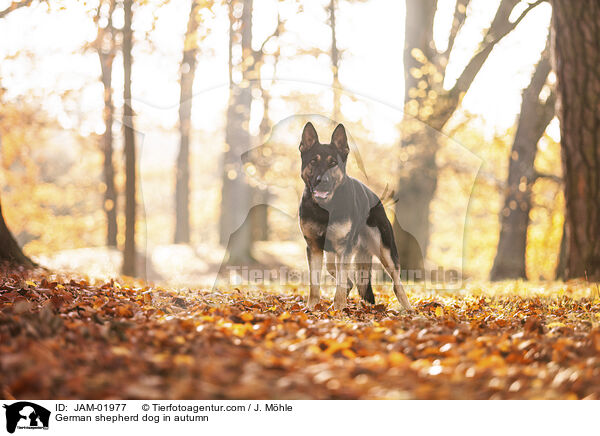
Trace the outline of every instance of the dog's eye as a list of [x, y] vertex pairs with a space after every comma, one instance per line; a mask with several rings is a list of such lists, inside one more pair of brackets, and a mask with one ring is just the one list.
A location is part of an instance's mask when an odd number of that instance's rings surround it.
[[312, 159], [309, 163], [309, 164], [313, 165], [317, 163], [318, 161], [318, 160], [316, 157]]
[[337, 165], [337, 161], [335, 160], [331, 160], [329, 164], [329, 166], [330, 168], [335, 166]]

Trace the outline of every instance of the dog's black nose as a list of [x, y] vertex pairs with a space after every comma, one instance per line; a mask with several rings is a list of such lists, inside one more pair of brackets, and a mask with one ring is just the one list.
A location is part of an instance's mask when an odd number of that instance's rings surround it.
[[324, 174], [316, 177], [316, 185], [318, 185], [322, 183], [327, 184], [330, 182], [330, 178], [329, 175], [325, 174]]

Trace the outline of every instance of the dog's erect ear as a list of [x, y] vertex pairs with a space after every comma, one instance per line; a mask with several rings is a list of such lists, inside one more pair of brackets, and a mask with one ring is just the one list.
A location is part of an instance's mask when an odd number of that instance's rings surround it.
[[303, 153], [307, 151], [319, 142], [317, 133], [314, 127], [310, 121], [305, 126], [303, 130], [301, 141], [299, 148], [300, 152]]
[[341, 124], [339, 124], [334, 131], [331, 139], [331, 143], [337, 150], [342, 156], [344, 160], [348, 157], [349, 149], [346, 132], [344, 126]]

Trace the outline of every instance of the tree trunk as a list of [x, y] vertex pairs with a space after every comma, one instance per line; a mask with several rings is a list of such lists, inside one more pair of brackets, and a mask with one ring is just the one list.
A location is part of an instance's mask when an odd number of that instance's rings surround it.
[[[1, 200], [0, 203], [0, 262], [6, 261], [12, 264], [21, 265], [28, 267], [38, 266], [24, 254], [8, 228], [4, 219], [2, 211]], [[0, 10], [0, 19], [4, 18], [9, 14], [15, 10], [24, 7], [31, 6], [32, 0], [23, 0], [21, 1], [13, 1], [4, 9]], [[1, 84], [0, 89], [2, 89]]]
[[340, 86], [338, 73], [339, 67], [339, 53], [337, 45], [336, 22], [336, 0], [331, 0], [328, 7], [329, 11], [331, 36], [331, 60], [333, 76], [333, 82], [332, 86], [333, 94], [333, 110], [332, 112], [333, 118], [336, 122], [340, 122]]
[[126, 220], [125, 229], [125, 241], [123, 253], [123, 274], [130, 276], [136, 276], [135, 224], [136, 220], [136, 155], [134, 129], [133, 123], [134, 119], [131, 96], [132, 46], [133, 42], [132, 27], [132, 6], [133, 0], [124, 0], [124, 16], [123, 41], [124, 89], [123, 122], [126, 185], [125, 190], [125, 216]]
[[565, 279], [566, 255], [566, 228], [563, 224], [563, 233], [561, 238], [561, 242], [559, 252], [559, 257], [555, 272], [555, 276], [556, 280], [561, 279], [561, 280]]
[[252, 239], [254, 241], [263, 241], [268, 240], [268, 207], [270, 198], [269, 191], [266, 189], [262, 190], [258, 188], [253, 188], [253, 194], [254, 198], [252, 204], [256, 206], [252, 209], [254, 213], [251, 215]]
[[406, 0], [405, 44], [404, 49], [405, 89], [404, 119], [402, 125], [403, 136], [401, 146], [407, 158], [401, 165], [395, 214], [399, 225], [402, 229], [401, 234], [395, 236], [402, 268], [417, 269], [420, 261], [427, 253], [430, 234], [430, 205], [437, 187], [438, 169], [435, 163], [439, 134], [458, 107], [495, 45], [516, 27], [531, 9], [537, 6], [539, 2], [532, 3], [515, 19], [511, 19], [512, 11], [520, 0], [501, 0], [490, 26], [483, 35], [478, 48], [458, 77], [454, 86], [449, 91], [443, 88], [444, 76], [456, 37], [465, 22], [469, 0], [457, 0], [447, 48], [441, 52], [434, 46], [433, 27], [438, 0]]
[[[254, 79], [253, 84], [254, 92], [258, 92], [262, 99], [263, 109], [263, 113], [259, 128], [259, 135], [255, 140], [253, 146], [256, 147], [263, 145], [268, 141], [271, 130], [271, 121], [269, 117], [269, 110], [271, 97], [268, 90], [263, 86], [263, 82], [261, 74], [261, 69], [264, 64], [264, 59], [265, 55], [264, 48], [268, 41], [275, 37], [279, 37], [280, 33], [283, 28], [283, 22], [278, 12], [277, 24], [275, 30], [263, 42], [259, 50], [254, 51], [253, 55], [255, 61], [247, 70], [249, 78]], [[249, 215], [252, 229], [251, 236], [253, 241], [261, 241], [268, 240], [269, 236], [269, 209], [268, 205], [271, 197], [268, 187], [261, 188], [255, 186], [252, 190], [252, 204], [258, 207], [252, 207]], [[280, 55], [279, 46], [274, 54], [274, 68], [273, 77], [270, 82], [272, 87], [275, 80], [277, 65]], [[264, 177], [265, 166], [258, 165], [256, 169], [258, 172], [259, 177]]]
[[[437, 148], [435, 134], [424, 124], [415, 119], [405, 120], [404, 125], [411, 123], [411, 128], [402, 128], [405, 135], [400, 143], [404, 150], [412, 149], [419, 153], [410, 155], [410, 161], [400, 169], [395, 210], [395, 240], [398, 250], [401, 269], [416, 271], [422, 268], [423, 258], [426, 253], [429, 239], [429, 210], [437, 185], [437, 167], [435, 163], [435, 155]], [[437, 6], [437, 0], [406, 0], [406, 7], [404, 58], [405, 106], [412, 100], [419, 98], [412, 93], [418, 88], [419, 80], [413, 72], [423, 66], [415, 57], [414, 49], [419, 50], [428, 59], [432, 59], [433, 24]], [[405, 113], [410, 113], [406, 108]], [[418, 100], [419, 105], [423, 102]]]
[[[429, 221], [430, 205], [437, 187], [438, 171], [435, 160], [436, 142], [435, 132], [425, 126], [403, 141], [403, 147], [422, 148], [411, 157], [413, 165], [408, 165], [400, 170], [397, 200], [395, 207], [395, 220], [401, 231], [394, 232], [395, 242], [398, 249], [400, 264], [402, 269], [417, 271], [423, 268], [423, 260], [426, 254], [430, 236], [430, 225]], [[423, 272], [419, 272], [418, 277], [424, 277]]]
[[539, 95], [551, 70], [549, 55], [550, 50], [546, 49], [534, 72], [530, 83], [523, 93], [521, 109], [518, 124], [509, 159], [509, 169], [504, 204], [501, 213], [501, 228], [497, 252], [490, 275], [491, 280], [497, 280], [526, 278], [526, 250], [527, 232], [531, 207], [531, 199], [532, 187], [535, 181], [534, 162], [537, 150], [537, 144], [542, 136], [548, 124], [554, 116], [554, 105], [555, 99], [553, 94], [544, 102], [540, 101]]
[[252, 97], [248, 74], [249, 65], [247, 60], [253, 54], [251, 46], [252, 33], [251, 32], [253, 0], [241, 0], [242, 9], [237, 30], [233, 30], [235, 17], [230, 9], [230, 79], [233, 69], [232, 48], [235, 40], [241, 44], [242, 59], [240, 65], [242, 76], [241, 83], [237, 84], [230, 80], [230, 94], [226, 127], [226, 139], [227, 149], [223, 156], [222, 195], [220, 217], [220, 241], [223, 245], [227, 244], [232, 234], [236, 231], [235, 243], [229, 243], [229, 263], [244, 264], [253, 260], [252, 253], [252, 236], [251, 225], [242, 226], [250, 210], [251, 204], [251, 190], [246, 181], [241, 159], [242, 154], [250, 148], [249, 122]]
[[0, 261], [6, 261], [13, 264], [22, 265], [29, 267], [35, 266], [35, 263], [30, 260], [22, 251], [6, 224], [3, 215], [1, 201], [0, 204]]
[[600, 280], [600, 3], [596, 0], [583, 0], [576, 2], [561, 0], [553, 0], [553, 43], [558, 95], [558, 115], [560, 120], [562, 153], [566, 208], [566, 239], [565, 274], [567, 279], [585, 277], [596, 281]]
[[[268, 227], [268, 207], [270, 199], [270, 193], [268, 188], [262, 189], [256, 186], [253, 190], [254, 197], [253, 204], [259, 206], [252, 209], [253, 213], [251, 215], [252, 241], [263, 241], [268, 240], [269, 236]], [[260, 85], [260, 78], [258, 82], [263, 100], [263, 118], [260, 124], [260, 145], [264, 144], [268, 139], [268, 135], [270, 131], [270, 123], [268, 117], [269, 103], [270, 97], [267, 90], [263, 89]]]
[[[101, 44], [98, 48], [98, 54], [101, 67], [101, 80], [103, 85], [104, 95], [104, 103], [103, 116], [105, 127], [105, 131], [103, 137], [103, 152], [104, 156], [103, 169], [103, 176], [106, 189], [104, 195], [103, 207], [107, 221], [107, 233], [106, 242], [109, 247], [117, 247], [117, 231], [118, 233], [116, 206], [117, 206], [117, 198], [115, 184], [115, 171], [113, 161], [113, 138], [112, 129], [114, 117], [114, 107], [112, 99], [112, 71], [114, 56], [114, 42], [111, 34], [111, 49], [106, 53]], [[101, 38], [104, 32], [113, 32], [107, 25], [107, 28], [99, 30]]]
[[190, 213], [189, 209], [190, 183], [190, 172], [189, 157], [193, 87], [198, 53], [197, 32], [199, 24], [197, 14], [199, 6], [199, 0], [192, 0], [187, 29], [185, 35], [183, 55], [181, 64], [179, 121], [180, 139], [180, 146], [177, 160], [176, 179], [175, 211], [176, 217], [174, 243], [190, 243]]

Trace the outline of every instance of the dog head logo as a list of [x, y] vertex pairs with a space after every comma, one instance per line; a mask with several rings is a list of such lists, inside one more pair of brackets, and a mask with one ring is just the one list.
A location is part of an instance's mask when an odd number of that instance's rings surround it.
[[8, 405], [4, 405], [6, 416], [6, 428], [9, 433], [14, 433], [17, 428], [22, 429], [48, 429], [50, 416], [51, 412], [43, 407], [31, 402], [22, 401]]

